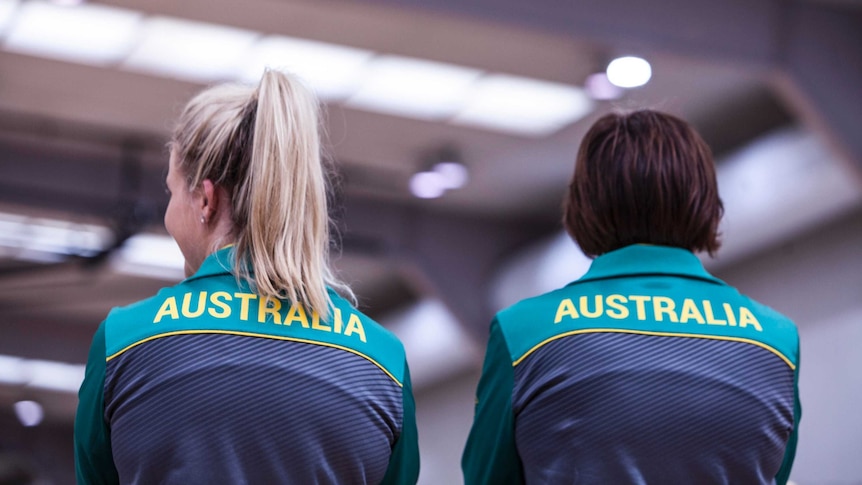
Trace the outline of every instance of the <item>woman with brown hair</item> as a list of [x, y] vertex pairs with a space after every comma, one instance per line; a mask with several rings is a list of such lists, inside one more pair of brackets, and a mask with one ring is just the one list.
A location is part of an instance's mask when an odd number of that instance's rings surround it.
[[171, 196], [164, 223], [185, 257], [186, 279], [148, 299], [112, 311], [98, 329], [91, 348], [75, 424], [76, 465], [79, 483], [363, 483], [415, 484], [419, 471], [414, 405], [403, 345], [393, 335], [352, 306], [350, 289], [335, 279], [328, 264], [329, 239], [325, 176], [321, 160], [317, 100], [296, 78], [278, 71], [267, 71], [257, 86], [221, 85], [203, 91], [187, 104], [172, 135], [167, 186]]
[[706, 271], [694, 252], [705, 251], [712, 255], [719, 247], [717, 228], [723, 211], [717, 188], [713, 160], [708, 146], [688, 124], [673, 116], [649, 109], [625, 114], [609, 114], [596, 121], [582, 141], [564, 207], [564, 226], [586, 255], [595, 258], [587, 274], [561, 289], [522, 301], [498, 313], [492, 323], [482, 376], [479, 383], [475, 418], [462, 461], [466, 484], [574, 483], [655, 484], [786, 483], [793, 462], [800, 411], [798, 398], [799, 340], [795, 324], [777, 312], [750, 299]]

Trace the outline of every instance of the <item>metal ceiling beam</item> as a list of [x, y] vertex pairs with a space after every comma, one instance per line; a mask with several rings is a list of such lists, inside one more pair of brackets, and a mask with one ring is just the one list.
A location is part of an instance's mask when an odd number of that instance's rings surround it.
[[856, 126], [862, 107], [862, 12], [858, 6], [779, 0], [724, 1], [706, 0], [584, 0], [577, 2], [560, 0], [362, 0], [368, 3], [428, 10], [511, 24], [601, 43], [607, 46], [608, 54], [664, 52], [742, 65], [764, 72], [808, 122], [834, 141], [844, 155], [862, 172], [862, 137], [858, 136]]
[[799, 91], [797, 107], [806, 114], [806, 118], [827, 135], [839, 152], [857, 165], [858, 172], [862, 177], [862, 139], [859, 135], [859, 117], [862, 112], [862, 21], [862, 7], [851, 10], [817, 4], [790, 3], [788, 18], [788, 33], [780, 66], [790, 77], [788, 94]]
[[[489, 307], [488, 294], [492, 274], [501, 260], [515, 249], [547, 234], [555, 228], [541, 222], [526, 222], [430, 211], [421, 207], [413, 200], [381, 200], [353, 194], [345, 187], [347, 193], [334, 203], [333, 216], [342, 228], [343, 250], [384, 258], [394, 259], [405, 264], [407, 276], [422, 294], [436, 294], [478, 339], [484, 339], [492, 313]], [[153, 165], [123, 164], [109, 157], [58, 151], [57, 147], [0, 139], [0, 173], [6, 174], [0, 182], [0, 202], [101, 219], [122, 239], [143, 228], [145, 224], [160, 224], [167, 200], [162, 183], [164, 168]], [[112, 156], [121, 159], [129, 157], [128, 153], [120, 151]], [[403, 290], [400, 295], [406, 299], [412, 293]], [[372, 313], [380, 309], [368, 308]]]
[[487, 338], [488, 326], [493, 315], [489, 299], [490, 286], [500, 263], [517, 249], [536, 239], [543, 237], [555, 229], [538, 224], [428, 211], [411, 204], [395, 204], [386, 201], [363, 198], [350, 198], [343, 204], [343, 246], [345, 251], [357, 251], [399, 261], [407, 268], [411, 282], [421, 289], [421, 293], [437, 295], [476, 339], [482, 341]]

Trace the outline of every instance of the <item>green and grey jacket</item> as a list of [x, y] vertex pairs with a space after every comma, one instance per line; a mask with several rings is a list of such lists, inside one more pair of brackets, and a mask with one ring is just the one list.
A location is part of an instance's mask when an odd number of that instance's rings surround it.
[[474, 422], [462, 460], [466, 484], [575, 483], [640, 484], [644, 483], [751, 484], [785, 483], [792, 465], [801, 410], [798, 398], [799, 342], [796, 326], [786, 317], [750, 299], [708, 273], [690, 251], [668, 247], [632, 245], [596, 258], [585, 276], [559, 290], [520, 302], [498, 313], [493, 323], [478, 392]]
[[112, 311], [98, 329], [92, 343], [75, 424], [76, 470], [79, 484], [118, 483], [132, 484], [245, 483], [322, 483], [415, 484], [419, 466], [413, 395], [403, 347], [397, 338], [330, 290], [334, 307], [327, 321], [288, 301], [261, 298], [233, 276], [233, 249], [224, 249], [208, 257], [196, 274], [146, 300]]

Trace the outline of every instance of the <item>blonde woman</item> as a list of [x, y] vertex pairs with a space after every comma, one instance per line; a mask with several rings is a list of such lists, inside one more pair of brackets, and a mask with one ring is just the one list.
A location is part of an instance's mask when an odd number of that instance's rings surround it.
[[340, 484], [415, 483], [418, 475], [418, 456], [413, 397], [402, 343], [333, 290], [349, 295], [351, 291], [333, 277], [327, 258], [329, 243], [325, 177], [320, 155], [317, 100], [295, 77], [267, 70], [258, 86], [221, 85], [205, 90], [191, 100], [180, 117], [171, 141], [167, 186], [171, 196], [164, 223], [185, 256], [186, 279], [148, 299], [112, 311], [98, 329], [91, 348], [75, 424], [76, 469], [79, 483], [327, 483]]

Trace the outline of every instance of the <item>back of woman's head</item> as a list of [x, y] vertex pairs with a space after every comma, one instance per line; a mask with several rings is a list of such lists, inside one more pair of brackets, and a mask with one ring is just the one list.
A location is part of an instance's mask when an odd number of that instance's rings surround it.
[[171, 146], [190, 190], [197, 188], [206, 178], [225, 190], [229, 197], [233, 230], [229, 237], [234, 241], [238, 276], [249, 281], [261, 296], [286, 299], [301, 303], [325, 317], [330, 313], [326, 284], [350, 292], [334, 278], [328, 263], [329, 239], [329, 223], [326, 194], [326, 179], [322, 163], [317, 101], [314, 95], [293, 76], [268, 69], [256, 87], [231, 84], [220, 85], [201, 92], [187, 104], [175, 128]]
[[708, 146], [692, 127], [675, 116], [650, 110], [642, 110], [626, 114], [609, 114], [599, 119], [584, 137], [577, 156], [575, 170], [564, 205], [564, 226], [585, 254], [592, 257], [632, 244], [641, 243], [679, 247], [694, 251], [708, 251], [712, 256], [719, 246], [717, 229], [723, 210], [716, 183], [713, 159]]

